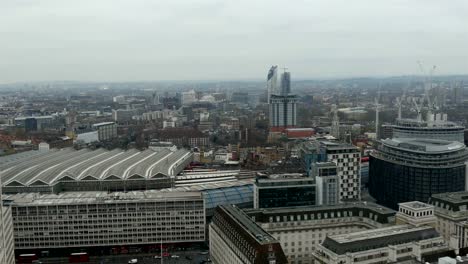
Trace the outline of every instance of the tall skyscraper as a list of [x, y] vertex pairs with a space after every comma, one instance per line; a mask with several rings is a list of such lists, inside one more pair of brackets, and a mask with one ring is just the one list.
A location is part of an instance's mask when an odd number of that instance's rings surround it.
[[272, 66], [269, 71], [267, 77], [267, 102], [270, 103], [270, 99], [271, 95], [275, 94], [276, 95], [278, 94], [277, 79], [277, 68], [278, 66], [274, 65], [276, 66]]
[[284, 72], [281, 76], [281, 95], [286, 95], [290, 94], [291, 90], [291, 76], [290, 72]]
[[278, 87], [276, 83], [277, 75], [277, 66], [272, 66], [268, 74], [268, 79], [267, 83], [268, 91], [270, 130], [272, 132], [281, 132], [288, 128], [294, 127], [298, 124], [296, 122], [297, 110], [297, 96], [291, 94], [290, 72], [284, 72], [281, 76], [281, 87]]
[[291, 128], [297, 125], [296, 115], [297, 117], [297, 96], [293, 95], [271, 95], [269, 107], [270, 131], [275, 132], [282, 132], [287, 128]]

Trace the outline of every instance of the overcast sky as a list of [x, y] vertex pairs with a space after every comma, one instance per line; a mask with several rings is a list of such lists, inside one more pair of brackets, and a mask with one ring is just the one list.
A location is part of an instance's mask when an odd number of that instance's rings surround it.
[[323, 78], [361, 76], [379, 76], [420, 74], [416, 61], [422, 60], [428, 69], [433, 64], [437, 65], [437, 74], [468, 74], [468, 0], [312, 0], [308, 1], [282, 0], [220, 0], [25, 0], [2, 0], [0, 4], [0, 82], [55, 80], [108, 81], [173, 80], [265, 79], [269, 66], [273, 64], [289, 67], [293, 78]]

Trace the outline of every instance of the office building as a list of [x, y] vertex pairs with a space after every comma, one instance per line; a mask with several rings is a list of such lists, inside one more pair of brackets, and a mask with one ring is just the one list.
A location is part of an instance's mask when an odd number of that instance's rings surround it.
[[39, 249], [63, 249], [75, 247], [84, 248], [100, 247], [107, 250], [114, 246], [179, 243], [190, 242], [205, 242], [205, 213], [203, 197], [199, 192], [169, 192], [147, 191], [123, 192], [112, 193], [104, 192], [68, 192], [57, 195], [53, 194], [40, 195], [32, 193], [18, 194], [6, 197], [12, 201], [12, 210], [15, 246], [19, 252], [28, 252]]
[[397, 225], [388, 227], [344, 234], [327, 236], [321, 245], [319, 245], [314, 253], [316, 263], [330, 264], [351, 263], [400, 263], [404, 261], [414, 260], [424, 263], [426, 256], [435, 254], [438, 252], [447, 252], [449, 248], [442, 238], [432, 226], [422, 226], [418, 227], [411, 225]]
[[451, 241], [453, 240], [458, 241], [454, 247], [457, 248], [463, 248], [468, 247], [467, 241], [468, 237], [463, 232], [466, 228], [466, 222], [468, 219], [468, 191], [460, 191], [462, 192], [457, 192], [433, 194], [430, 198], [428, 203], [435, 207], [434, 208], [435, 215], [437, 219], [436, 226], [437, 231], [443, 236], [446, 241]]
[[236, 207], [231, 205], [217, 207], [209, 227], [210, 258], [213, 264], [262, 264], [266, 263], [273, 264], [286, 264], [288, 262], [279, 242], [259, 226], [247, 215], [243, 211]]
[[280, 94], [283, 95], [287, 95], [291, 93], [291, 76], [290, 72], [285, 72], [281, 74], [281, 89]]
[[337, 172], [337, 167], [335, 163], [331, 162], [316, 162], [313, 167], [314, 171], [313, 176], [315, 178], [316, 186], [317, 200], [316, 205], [333, 205], [338, 203], [339, 199], [339, 185], [338, 187], [339, 178]]
[[298, 99], [296, 95], [276, 95], [274, 94], [270, 96], [269, 113], [270, 127], [270, 131], [275, 132], [282, 132], [288, 128], [292, 128], [296, 127], [297, 123], [297, 103]]
[[315, 183], [313, 179], [314, 178], [297, 176], [296, 174], [290, 175], [287, 174], [283, 175], [274, 175], [264, 178], [257, 178], [254, 185], [254, 208], [269, 208], [282, 207], [295, 206], [316, 205], [316, 196]]
[[103, 122], [101, 123], [93, 124], [93, 129], [95, 129], [98, 133], [98, 139], [99, 141], [103, 141], [110, 140], [117, 137], [117, 124], [114, 122]]
[[468, 153], [464, 144], [456, 141], [449, 141], [429, 139], [417, 139], [396, 138], [392, 139], [387, 139], [377, 142], [375, 151], [370, 154], [369, 181], [369, 193], [381, 204], [391, 208], [397, 208], [397, 204], [402, 202], [415, 201], [427, 202], [432, 194], [460, 191], [465, 190], [465, 177], [466, 167], [465, 162], [468, 156]]
[[317, 246], [323, 242], [327, 236], [342, 234], [359, 231], [368, 230], [390, 226], [395, 223], [395, 211], [372, 203], [367, 203], [357, 202], [355, 203], [347, 203], [331, 206], [309, 206], [245, 210], [246, 214], [250, 217], [267, 232], [273, 237], [280, 242], [284, 252], [290, 262], [288, 263], [296, 263], [309, 264], [314, 262], [312, 253], [316, 250]]
[[300, 154], [304, 162], [305, 169], [308, 175], [312, 175], [313, 167], [316, 162], [332, 162], [336, 164], [338, 180], [339, 201], [360, 200], [360, 154], [359, 149], [353, 145], [324, 139], [316, 139], [318, 140], [305, 142], [301, 147]]
[[181, 97], [181, 101], [182, 105], [190, 105], [195, 102], [197, 101], [196, 93], [193, 89], [191, 90], [186, 92], [182, 92]]
[[277, 67], [279, 66], [272, 66], [269, 71], [267, 77], [267, 101], [268, 103], [272, 102], [270, 100], [271, 95], [277, 95], [279, 94], [279, 90], [277, 84]]

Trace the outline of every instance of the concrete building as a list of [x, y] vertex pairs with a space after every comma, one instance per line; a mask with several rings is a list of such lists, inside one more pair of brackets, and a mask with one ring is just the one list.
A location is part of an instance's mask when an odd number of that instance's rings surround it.
[[267, 208], [284, 207], [295, 206], [316, 205], [316, 199], [315, 182], [313, 178], [300, 176], [295, 174], [289, 175], [287, 174], [274, 175], [264, 178], [257, 178], [254, 185], [254, 208]]
[[288, 263], [283, 251], [279, 242], [255, 223], [251, 218], [238, 208], [231, 205], [219, 206], [216, 210], [209, 227], [210, 258], [214, 264], [262, 264], [266, 263], [271, 264], [284, 264]]
[[461, 191], [465, 189], [465, 177], [466, 167], [465, 162], [468, 157], [468, 152], [464, 144], [457, 141], [450, 141], [430, 139], [420, 139], [394, 138], [379, 141], [376, 145], [376, 150], [370, 154], [369, 180], [369, 192], [379, 203], [391, 208], [397, 208], [397, 204], [402, 202], [415, 201], [427, 202], [432, 194], [448, 192]]
[[315, 178], [316, 186], [317, 200], [316, 205], [333, 205], [339, 203], [339, 185], [338, 187], [339, 178], [337, 172], [337, 167], [335, 163], [331, 162], [318, 162], [313, 166], [314, 170], [313, 177]]
[[93, 129], [95, 129], [98, 133], [98, 140], [101, 141], [110, 140], [117, 137], [117, 124], [114, 122], [103, 122], [101, 123], [93, 124]]
[[270, 131], [275, 132], [281, 132], [288, 128], [296, 127], [297, 123], [297, 103], [298, 99], [296, 95], [276, 95], [274, 94], [270, 96], [269, 113], [270, 127]]
[[463, 191], [459, 192], [433, 194], [429, 200], [429, 202], [434, 208], [435, 215], [437, 219], [436, 226], [437, 231], [443, 236], [446, 241], [451, 241], [455, 240], [458, 241], [454, 247], [455, 248], [463, 248], [468, 247], [468, 236], [465, 235], [466, 226], [466, 222], [468, 219], [468, 191]]
[[420, 262], [424, 262], [426, 255], [430, 255], [439, 252], [448, 252], [448, 246], [434, 228], [430, 226], [397, 225], [388, 227], [337, 235], [332, 235], [327, 237], [322, 244], [318, 246], [314, 254], [316, 262], [326, 264], [355, 263], [401, 263], [408, 260], [416, 260]]
[[244, 210], [253, 219], [267, 232], [279, 241], [290, 263], [301, 263], [303, 264], [314, 263], [313, 257], [313, 253], [316, 249], [325, 239], [328, 236], [385, 227], [395, 224], [395, 211], [389, 209], [372, 203], [345, 203], [332, 206], [321, 206], [317, 207], [309, 206], [279, 208]]
[[57, 195], [53, 194], [41, 195], [31, 193], [8, 196], [7, 199], [12, 201], [12, 209], [15, 245], [17, 250], [22, 251], [42, 249], [57, 250], [74, 247], [84, 248], [121, 246], [126, 245], [140, 245], [162, 243], [200, 242], [205, 241], [205, 213], [203, 197], [199, 192], [168, 192], [146, 191], [144, 192], [113, 193], [101, 192], [70, 192]]

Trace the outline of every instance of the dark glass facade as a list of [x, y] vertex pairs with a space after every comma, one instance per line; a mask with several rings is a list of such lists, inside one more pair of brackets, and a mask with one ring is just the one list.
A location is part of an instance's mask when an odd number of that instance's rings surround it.
[[277, 186], [274, 188], [258, 188], [258, 198], [259, 208], [272, 208], [279, 207], [300, 206], [315, 205], [316, 203], [315, 185], [293, 186]]
[[371, 156], [370, 158], [369, 177], [369, 193], [376, 199], [378, 203], [393, 209], [398, 209], [398, 203], [412, 201], [428, 202], [432, 194], [447, 192], [463, 191], [465, 187], [465, 164], [453, 164], [453, 166], [446, 166], [434, 167], [410, 166], [397, 163]]

